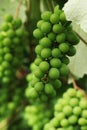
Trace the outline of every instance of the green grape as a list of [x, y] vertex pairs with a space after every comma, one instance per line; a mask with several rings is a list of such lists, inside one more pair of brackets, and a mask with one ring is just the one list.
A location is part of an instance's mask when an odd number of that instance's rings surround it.
[[49, 38], [45, 37], [44, 37], [39, 41], [40, 45], [41, 45], [46, 48], [47, 47], [51, 47], [51, 42]]
[[61, 43], [59, 46], [60, 51], [63, 53], [67, 53], [69, 50], [69, 45], [66, 43]]
[[16, 29], [20, 27], [21, 27], [22, 23], [21, 19], [17, 18], [15, 19], [13, 19], [12, 24], [13, 28]]
[[52, 51], [52, 55], [54, 58], [58, 58], [61, 57], [61, 52], [58, 48], [54, 48]]
[[17, 37], [19, 37], [19, 38], [23, 36], [24, 34], [24, 30], [20, 28], [15, 31]]
[[60, 123], [62, 127], [66, 127], [69, 126], [69, 122], [68, 119], [64, 118], [65, 119], [62, 119]]
[[50, 32], [52, 27], [50, 22], [43, 22], [41, 26], [41, 31], [44, 33], [49, 33]]
[[79, 115], [80, 115], [82, 110], [81, 109], [79, 106], [75, 106], [73, 109], [73, 113], [78, 116]]
[[54, 90], [52, 85], [50, 83], [46, 83], [48, 84], [45, 84], [45, 93], [48, 94], [52, 94]]
[[80, 105], [79, 104], [79, 100], [77, 98], [73, 98], [70, 100], [70, 104], [72, 107]]
[[38, 97], [38, 93], [36, 92], [35, 88], [31, 88], [28, 90], [27, 91], [26, 95], [28, 92], [28, 96], [33, 98], [37, 98]]
[[75, 33], [71, 31], [66, 33], [68, 34], [66, 36], [68, 41], [73, 45], [75, 45], [79, 43], [79, 39]]
[[37, 57], [34, 62], [36, 66], [37, 65], [38, 66], [42, 61], [43, 60], [39, 57]]
[[42, 82], [38, 82], [35, 84], [35, 88], [37, 92], [39, 92], [43, 90], [44, 88], [44, 84]]
[[55, 86], [53, 87], [60, 88], [62, 86], [62, 82], [60, 80], [56, 79], [56, 81], [55, 79], [53, 83], [51, 83]]
[[63, 76], [68, 76], [69, 72], [69, 70], [67, 66], [68, 65], [62, 64], [62, 66], [60, 68], [60, 74]]
[[5, 76], [2, 78], [2, 83], [4, 84], [8, 84], [10, 81], [9, 77]]
[[54, 41], [56, 37], [55, 33], [51, 32], [49, 33], [48, 34], [48, 38], [52, 41]]
[[70, 116], [72, 113], [72, 107], [68, 105], [66, 105], [65, 107], [64, 105], [63, 112], [66, 116]]
[[51, 23], [55, 24], [59, 23], [59, 15], [58, 15], [54, 13], [53, 15], [52, 13], [50, 19]]
[[64, 12], [61, 12], [60, 15], [60, 21], [63, 23], [67, 22], [66, 21], [66, 17]]
[[87, 118], [87, 110], [83, 110], [82, 112], [82, 116], [83, 118]]
[[74, 46], [70, 46], [69, 50], [67, 54], [69, 56], [74, 56], [76, 53], [76, 48]]
[[79, 117], [78, 124], [82, 126], [83, 126], [87, 124], [87, 123], [86, 119], [81, 117], [80, 119]]
[[38, 78], [42, 78], [44, 74], [43, 73], [38, 67], [36, 70], [35, 68], [34, 75]]
[[6, 14], [4, 17], [5, 21], [8, 22], [12, 22], [13, 18], [13, 16], [9, 14]]
[[15, 37], [12, 39], [14, 44], [19, 45], [20, 43], [20, 39], [17, 37]]
[[55, 68], [59, 68], [61, 65], [62, 64], [60, 59], [56, 58], [52, 58], [50, 61], [51, 66]]
[[76, 115], [71, 115], [68, 119], [69, 123], [73, 125], [74, 124], [76, 124], [78, 119]]
[[71, 97], [77, 96], [76, 95], [76, 90], [72, 89], [74, 88], [70, 88], [67, 90], [67, 94]]
[[59, 70], [55, 68], [51, 68], [49, 71], [49, 78], [52, 79], [58, 79], [60, 75]]
[[4, 59], [7, 61], [12, 61], [13, 57], [12, 54], [8, 53], [6, 55], [5, 53]]
[[58, 34], [62, 33], [63, 29], [63, 26], [60, 24], [54, 24], [53, 27], [53, 32]]
[[81, 127], [81, 130], [87, 130], [87, 125], [85, 125]]
[[41, 52], [43, 48], [42, 45], [37, 45], [35, 48], [35, 50], [36, 54], [41, 55]]
[[58, 43], [62, 43], [65, 42], [66, 37], [64, 33], [61, 33], [56, 36], [56, 40]]
[[43, 48], [45, 49], [42, 49], [41, 53], [41, 57], [45, 59], [52, 57], [51, 56], [51, 49], [47, 48]]
[[42, 24], [44, 21], [45, 20], [39, 20], [37, 23], [37, 27], [40, 28], [41, 28]]
[[42, 38], [43, 36], [43, 34], [40, 29], [35, 29], [33, 33], [33, 36], [38, 39]]
[[50, 67], [48, 62], [46, 61], [42, 61], [39, 66], [42, 72], [47, 72], [48, 71]]
[[4, 38], [3, 43], [3, 45], [8, 47], [9, 46], [11, 45], [11, 39], [9, 38]]
[[16, 35], [15, 34], [14, 30], [10, 29], [6, 32], [7, 37], [12, 38]]
[[60, 13], [59, 5], [58, 5], [54, 7], [54, 13], [59, 15]]
[[1, 29], [4, 31], [5, 31], [9, 30], [10, 26], [10, 24], [8, 23], [4, 23], [1, 25]]
[[84, 98], [79, 102], [79, 106], [83, 109], [87, 109], [87, 102]]
[[10, 66], [9, 62], [5, 61], [2, 62], [2, 67], [5, 69], [10, 67]]
[[63, 56], [61, 59], [64, 64], [68, 65], [70, 63], [70, 59], [66, 56]]
[[46, 11], [41, 14], [41, 18], [46, 21], [49, 21], [50, 19], [50, 17], [52, 13], [50, 11]]

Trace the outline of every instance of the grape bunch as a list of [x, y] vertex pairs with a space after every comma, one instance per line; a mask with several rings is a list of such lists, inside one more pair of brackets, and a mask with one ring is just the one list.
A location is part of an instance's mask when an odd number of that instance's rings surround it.
[[72, 30], [72, 28], [70, 24], [67, 24], [68, 21], [66, 19], [63, 10], [60, 10], [58, 6], [56, 6], [53, 13], [50, 11], [46, 11], [41, 14], [41, 21], [40, 19], [37, 23], [37, 27], [33, 32], [34, 37], [36, 38], [37, 44], [35, 48], [36, 57], [34, 61], [31, 65], [30, 67], [31, 69], [31, 75], [30, 73], [27, 77], [27, 81], [29, 82], [28, 88], [26, 90], [26, 96], [30, 98], [35, 98], [43, 96], [41, 95], [46, 95], [47, 97], [54, 96], [56, 95], [56, 91], [62, 86], [62, 79], [63, 77], [67, 77], [69, 73], [68, 65], [70, 60], [69, 61], [69, 56], [71, 56], [75, 55], [76, 51], [74, 45], [77, 45], [79, 43], [79, 39], [76, 35]]
[[14, 82], [12, 81], [15, 81], [16, 75], [17, 69], [18, 71], [21, 66], [22, 66], [24, 58], [24, 54], [26, 43], [27, 36], [27, 32], [22, 25], [22, 23], [21, 19], [17, 17], [18, 18], [13, 18], [13, 16], [9, 14], [7, 14], [6, 16], [5, 14], [4, 20], [5, 18], [5, 22], [1, 25], [0, 36], [0, 85], [2, 86], [6, 85], [6, 86]]
[[80, 90], [76, 90], [73, 88], [69, 88], [63, 95], [62, 97], [57, 100], [54, 106], [54, 116], [50, 121], [49, 123], [45, 124], [44, 129], [45, 130], [87, 130], [87, 100], [82, 91]]
[[[43, 103], [41, 104], [37, 104], [39, 103], [35, 104], [34, 104], [26, 106], [24, 116], [25, 121], [27, 122], [28, 126], [32, 128], [32, 130], [42, 130], [45, 124], [51, 119], [52, 115], [52, 107], [47, 106], [49, 105]], [[49, 110], [50, 107], [50, 111]]]

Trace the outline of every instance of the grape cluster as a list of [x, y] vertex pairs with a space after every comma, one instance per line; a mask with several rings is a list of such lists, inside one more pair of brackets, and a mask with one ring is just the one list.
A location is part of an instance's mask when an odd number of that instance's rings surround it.
[[45, 124], [44, 129], [45, 130], [87, 130], [87, 102], [86, 98], [81, 90], [76, 90], [73, 88], [69, 88], [63, 95], [61, 98], [59, 98], [55, 104], [54, 109], [54, 116], [50, 121], [49, 123]]
[[35, 104], [27, 106], [25, 109], [24, 117], [28, 124], [32, 129], [33, 130], [42, 130], [45, 124], [51, 119], [52, 115], [52, 107], [49, 112], [49, 107], [42, 103], [43, 104]]
[[13, 18], [13, 16], [8, 14], [6, 14], [4, 20], [5, 18], [5, 22], [1, 25], [0, 38], [0, 85], [7, 85], [12, 83], [16, 76], [16, 71], [20, 68], [23, 63], [25, 46], [26, 45], [27, 33], [23, 26], [22, 28], [22, 23], [21, 19], [17, 17], [18, 18]]
[[32, 73], [27, 76], [27, 80], [29, 83], [28, 87], [26, 91], [26, 96], [30, 98], [35, 98], [40, 96], [40, 98], [42, 94], [47, 95], [47, 97], [56, 95], [56, 92], [62, 85], [61, 79], [64, 77], [67, 77], [69, 73], [69, 70], [67, 65], [69, 64], [69, 60], [68, 56], [72, 56], [75, 55], [76, 51], [74, 45], [77, 45], [79, 42], [79, 40], [75, 33], [72, 30], [72, 29], [71, 25], [67, 25], [67, 21], [64, 14], [63, 10], [60, 10], [58, 6], [56, 6], [53, 13], [49, 11], [46, 11], [41, 14], [41, 20], [37, 22], [37, 27], [33, 32], [33, 34], [37, 41], [37, 44], [35, 48], [36, 57], [34, 61], [31, 65], [31, 68], [30, 66]]

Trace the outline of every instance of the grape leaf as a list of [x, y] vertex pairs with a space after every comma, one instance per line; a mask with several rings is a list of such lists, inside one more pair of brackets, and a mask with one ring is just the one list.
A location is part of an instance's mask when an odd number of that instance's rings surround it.
[[68, 2], [64, 5], [63, 9], [66, 15], [67, 20], [71, 21], [79, 25], [80, 25], [81, 29], [83, 29], [86, 33], [87, 31], [87, 0], [68, 0]]
[[[79, 77], [83, 77], [84, 74], [87, 74], [87, 45], [85, 45], [81, 40], [80, 42], [76, 47], [77, 52], [75, 56], [71, 58], [70, 57], [70, 62], [69, 67], [72, 73], [75, 75]], [[73, 29], [77, 32], [78, 32], [79, 35], [85, 39], [86, 42], [87, 40], [87, 33], [86, 33], [82, 30], [81, 30], [80, 26], [78, 26], [75, 24], [73, 24]]]

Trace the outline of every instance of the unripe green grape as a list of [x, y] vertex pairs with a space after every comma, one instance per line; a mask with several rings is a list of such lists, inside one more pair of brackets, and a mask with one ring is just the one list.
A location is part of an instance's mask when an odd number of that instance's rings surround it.
[[12, 40], [14, 44], [19, 45], [20, 43], [20, 38], [16, 37], [15, 36]]
[[42, 72], [47, 72], [48, 71], [50, 67], [48, 62], [46, 61], [42, 61], [39, 66]]
[[12, 75], [12, 71], [10, 70], [4, 70], [4, 75], [7, 76], [11, 76]]
[[59, 45], [59, 49], [60, 49], [62, 53], [67, 53], [69, 50], [69, 45], [66, 43], [62, 43]]
[[62, 86], [62, 82], [60, 80], [56, 79], [57, 80], [54, 80], [53, 84], [55, 88], [60, 88]]
[[80, 98], [84, 97], [84, 93], [80, 90], [79, 89], [76, 93], [76, 97], [82, 99]]
[[87, 123], [86, 119], [81, 117], [81, 118], [78, 119], [78, 124], [82, 126], [86, 125]]
[[54, 48], [52, 51], [52, 55], [54, 58], [58, 58], [61, 57], [61, 52], [58, 48]]
[[66, 127], [69, 126], [69, 122], [68, 119], [64, 118], [65, 119], [62, 119], [60, 123], [62, 127]]
[[56, 37], [56, 36], [53, 32], [49, 32], [51, 33], [48, 33], [48, 38], [52, 41], [54, 41]]
[[69, 116], [68, 120], [70, 124], [74, 125], [75, 124], [76, 124], [78, 119], [76, 115], [72, 115], [70, 116]]
[[59, 34], [60, 32], [61, 34], [63, 30], [63, 26], [60, 24], [54, 24], [53, 27], [53, 32]]
[[64, 64], [68, 65], [70, 63], [70, 59], [66, 56], [63, 56], [61, 59]]
[[80, 100], [79, 105], [82, 109], [87, 109], [87, 101], [84, 97], [84, 99]]
[[74, 98], [70, 99], [70, 104], [73, 108], [74, 107], [79, 105], [79, 100], [77, 98]]
[[[63, 112], [62, 111], [63, 106], [60, 104], [56, 104], [54, 108], [55, 110], [55, 111], [59, 112]], [[56, 116], [56, 115], [55, 114], [55, 116]], [[64, 117], [64, 116], [63, 115], [63, 117]]]
[[3, 55], [4, 53], [2, 49], [0, 47], [0, 55]]
[[44, 33], [49, 33], [51, 30], [52, 26], [50, 22], [43, 22], [41, 26], [41, 31]]
[[39, 41], [40, 45], [41, 45], [46, 48], [47, 46], [47, 48], [52, 46], [50, 45], [52, 44], [49, 38], [48, 37], [44, 37]]
[[48, 75], [50, 79], [58, 79], [60, 75], [59, 70], [56, 68], [52, 68], [49, 70], [49, 74]]
[[81, 126], [81, 130], [87, 130], [87, 125], [83, 125], [85, 126]]
[[25, 94], [27, 97], [36, 98], [38, 97], [38, 93], [36, 92], [35, 88], [29, 88], [31, 89], [27, 90]]
[[38, 39], [41, 39], [43, 36], [43, 34], [41, 30], [37, 28], [37, 30], [36, 28], [33, 32], [33, 36]]
[[41, 18], [46, 21], [49, 21], [50, 19], [50, 17], [52, 13], [50, 11], [46, 11], [41, 14]]
[[64, 12], [61, 12], [60, 15], [60, 19], [62, 23], [65, 23], [66, 21], [66, 17]]
[[48, 83], [46, 84], [45, 85], [45, 90], [44, 90], [46, 94], [52, 94], [54, 90], [52, 84]]
[[56, 36], [56, 40], [58, 43], [62, 43], [65, 42], [66, 37], [64, 33], [60, 33], [60, 34]]
[[7, 37], [8, 38], [4, 38], [3, 43], [4, 46], [10, 46], [11, 44], [11, 39]]
[[59, 71], [60, 71], [60, 75], [63, 76], [68, 76], [69, 72], [69, 67], [68, 69], [67, 65], [63, 64], [62, 65]]
[[74, 46], [70, 46], [69, 49], [68, 53], [66, 54], [69, 56], [74, 56], [76, 53], [76, 48]]
[[35, 52], [37, 55], [41, 55], [41, 52], [43, 48], [41, 45], [37, 45], [35, 48]]
[[73, 110], [71, 106], [68, 105], [64, 106], [63, 111], [63, 112], [66, 116], [70, 116], [71, 115]]
[[75, 45], [79, 43], [79, 39], [75, 33], [71, 31], [67, 32], [67, 35], [66, 35], [68, 42], [69, 42], [73, 45]]
[[82, 116], [83, 118], [87, 118], [87, 110], [83, 110], [82, 112]]
[[44, 74], [43, 73], [38, 67], [34, 72], [34, 75], [38, 78], [42, 78]]
[[76, 95], [76, 90], [74, 88], [70, 88], [67, 90], [67, 94], [71, 97], [77, 96]]
[[4, 23], [1, 25], [1, 29], [4, 31], [6, 31], [10, 29], [10, 27], [9, 23]]
[[14, 30], [10, 29], [6, 32], [7, 37], [9, 38], [13, 38], [15, 35], [15, 34]]
[[45, 49], [42, 49], [41, 53], [41, 57], [46, 59], [51, 57], [51, 49], [47, 48], [43, 48]]
[[19, 28], [22, 24], [22, 23], [21, 19], [17, 18], [13, 20], [12, 23], [14, 29], [15, 29]]
[[39, 20], [37, 23], [37, 27], [40, 28], [41, 28], [42, 24], [44, 21], [45, 20]]
[[43, 90], [44, 88], [44, 84], [42, 82], [38, 82], [35, 84], [35, 88], [37, 92], [39, 92]]
[[10, 65], [7, 61], [3, 61], [2, 63], [2, 67], [5, 69], [10, 67]]
[[24, 30], [20, 28], [15, 31], [15, 32], [18, 37], [23, 37], [24, 33]]
[[5, 53], [4, 59], [7, 61], [11, 61], [13, 58], [12, 54], [8, 53], [6, 55]]
[[4, 47], [3, 50], [4, 53], [9, 53], [10, 51], [11, 50], [7, 47]]
[[13, 18], [13, 16], [9, 14], [6, 14], [4, 17], [5, 21], [8, 22], [12, 22]]
[[62, 64], [60, 59], [56, 58], [52, 58], [50, 61], [51, 66], [55, 68], [59, 68], [61, 65]]
[[36, 66], [37, 65], [38, 66], [42, 61], [43, 60], [39, 57], [37, 57], [34, 62]]
[[10, 78], [6, 76], [5, 75], [2, 79], [2, 83], [4, 84], [8, 84], [10, 82]]
[[58, 5], [54, 7], [54, 13], [59, 15], [60, 13], [59, 5]]
[[59, 16], [58, 15], [54, 13], [54, 14], [51, 15], [50, 19], [51, 23], [55, 24], [59, 23]]
[[60, 126], [60, 122], [58, 121], [57, 117], [55, 117], [50, 121], [50, 125], [54, 127], [56, 127]]
[[77, 116], [81, 114], [82, 111], [80, 107], [79, 106], [75, 106], [73, 109], [73, 111], [74, 115], [78, 115]]

